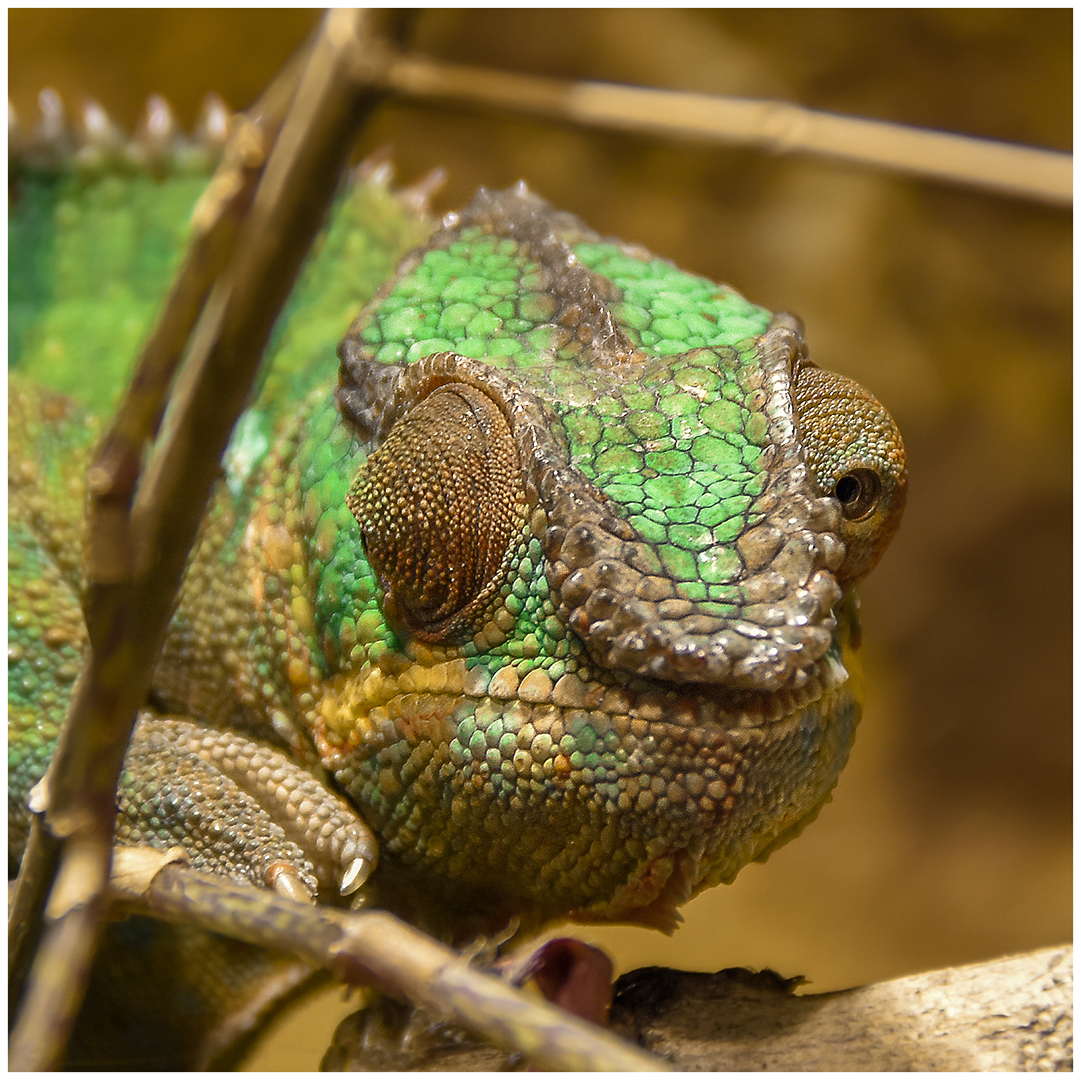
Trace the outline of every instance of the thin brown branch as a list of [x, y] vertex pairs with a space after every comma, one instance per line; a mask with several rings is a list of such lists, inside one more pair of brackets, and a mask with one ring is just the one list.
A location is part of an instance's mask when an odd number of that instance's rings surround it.
[[534, 1066], [547, 1069], [603, 1071], [653, 1071], [666, 1068], [665, 1063], [604, 1030], [569, 1015], [551, 1005], [471, 966], [464, 957], [396, 918], [382, 911], [346, 912], [323, 906], [314, 907], [287, 900], [265, 890], [255, 890], [169, 863], [167, 854], [133, 849], [124, 860], [125, 871], [145, 857], [142, 870], [113, 879], [114, 895], [137, 910], [190, 925], [199, 925], [266, 948], [286, 951], [317, 968], [322, 966], [347, 983], [376, 986], [407, 997], [416, 1004], [513, 1053], [523, 1053]]
[[77, 686], [47, 780], [47, 822], [64, 844], [46, 915], [51, 919], [29, 977], [25, 1001], [9, 1047], [12, 1067], [24, 1070], [57, 1066], [81, 996], [103, 920], [117, 781], [137, 707], [143, 703], [186, 562], [218, 471], [218, 460], [246, 398], [270, 331], [331, 200], [357, 130], [380, 95], [356, 78], [370, 24], [361, 12], [333, 12], [327, 15], [224, 272], [210, 294], [186, 364], [189, 372], [173, 419], [140, 478], [140, 449], [156, 428], [171, 370], [205, 289], [175, 289], [158, 325], [164, 339], [152, 338], [149, 363], [136, 376], [134, 389], [88, 476], [96, 507], [91, 516], [100, 538], [93, 541], [86, 614], [91, 640], [90, 661]]
[[[167, 392], [211, 283], [226, 265], [236, 239], [237, 223], [246, 211], [263, 158], [262, 137], [240, 118], [222, 165], [214, 177], [193, 241], [158, 321], [140, 355], [132, 382], [86, 476], [91, 498], [84, 560], [86, 579], [97, 591], [87, 610], [107, 639], [99, 644], [99, 655], [112, 656], [111, 629], [131, 602], [119, 588], [131, 579], [130, 507], [143, 448], [156, 434]], [[72, 921], [85, 921], [86, 941], [93, 943], [102, 915], [99, 904], [115, 810], [115, 776], [137, 702], [125, 713], [121, 691], [139, 683], [131, 668], [140, 662], [129, 653], [123, 671], [114, 671], [112, 687], [84, 676], [73, 697], [52, 768], [40, 787], [36, 801], [48, 808], [49, 828], [35, 815], [12, 901], [9, 930], [9, 991], [11, 1003], [18, 1003], [29, 968], [29, 956], [41, 940], [46, 897], [59, 870], [59, 839], [74, 835], [64, 860], [79, 867], [79, 874], [67, 876], [75, 888], [53, 889], [51, 915], [60, 916], [88, 902], [92, 907], [72, 914]], [[24, 1019], [23, 1028], [53, 1030], [57, 1015], [72, 1015], [86, 980], [91, 953], [89, 948], [61, 949], [47, 978], [39, 971], [36, 982], [54, 988], [53, 1005], [37, 1004], [42, 1020]], [[82, 845], [81, 857], [71, 855]]]
[[1072, 204], [1072, 155], [1065, 153], [827, 113], [777, 101], [758, 100], [585, 81], [574, 82], [446, 63], [404, 54], [388, 70], [388, 87], [405, 96], [450, 100], [481, 108], [509, 110], [582, 125], [656, 134], [669, 138], [690, 138], [761, 149], [778, 154], [805, 153], [1065, 206]]

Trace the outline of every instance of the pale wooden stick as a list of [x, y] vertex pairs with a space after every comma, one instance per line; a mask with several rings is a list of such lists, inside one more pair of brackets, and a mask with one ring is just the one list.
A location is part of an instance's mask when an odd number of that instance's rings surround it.
[[673, 137], [695, 138], [763, 149], [780, 154], [803, 152], [908, 174], [997, 191], [1058, 205], [1072, 204], [1072, 154], [828, 113], [786, 103], [584, 81], [576, 82], [490, 70], [403, 55], [387, 68], [387, 86], [402, 95], [447, 99], [487, 108], [497, 108], [592, 126], [614, 128]]

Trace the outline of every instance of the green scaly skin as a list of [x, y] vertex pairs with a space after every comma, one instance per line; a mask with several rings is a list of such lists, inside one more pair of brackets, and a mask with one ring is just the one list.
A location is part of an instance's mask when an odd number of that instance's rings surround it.
[[[671, 930], [679, 904], [794, 836], [825, 802], [847, 759], [860, 709], [852, 643], [858, 638], [853, 587], [877, 560], [898, 523], [906, 488], [903, 444], [887, 412], [859, 386], [811, 365], [796, 323], [636, 248], [602, 238], [524, 190], [479, 196], [403, 261], [341, 341], [339, 391], [329, 393], [331, 326], [346, 327], [366, 289], [352, 274], [360, 252], [393, 259], [395, 243], [361, 238], [359, 221], [387, 224], [394, 215], [359, 186], [341, 212], [277, 342], [283, 357], [237, 435], [124, 769], [118, 842], [188, 847], [195, 865], [268, 886], [278, 869], [319, 899], [385, 906], [454, 941], [500, 929], [514, 917], [529, 929], [556, 918], [636, 922]], [[65, 404], [15, 386], [11, 395], [12, 723], [9, 764], [14, 850], [20, 848], [25, 791], [43, 769], [85, 642], [77, 607], [78, 456], [90, 441]], [[22, 340], [31, 342], [52, 313], [48, 303]]]
[[[26, 797], [47, 766], [82, 660], [87, 636], [80, 609], [82, 521], [86, 463], [101, 426], [96, 415], [109, 412], [176, 271], [194, 203], [207, 184], [207, 156], [183, 145], [152, 168], [98, 159], [77, 166], [62, 153], [45, 153], [45, 167], [12, 168], [9, 261], [9, 691], [9, 874], [13, 874], [24, 845], [28, 820]], [[113, 925], [70, 1046], [68, 1065], [92, 1068], [203, 1068], [234, 1065], [268, 1019], [311, 974], [300, 962], [266, 954], [222, 937], [147, 920], [129, 919]], [[272, 370], [234, 436], [230, 461], [234, 482], [266, 449], [281, 416], [312, 386], [326, 381], [337, 336], [406, 250], [423, 240], [432, 227], [405, 201], [390, 193], [377, 175], [351, 185], [295, 290], [291, 316], [271, 343]], [[156, 842], [164, 844], [172, 826], [166, 821]]]

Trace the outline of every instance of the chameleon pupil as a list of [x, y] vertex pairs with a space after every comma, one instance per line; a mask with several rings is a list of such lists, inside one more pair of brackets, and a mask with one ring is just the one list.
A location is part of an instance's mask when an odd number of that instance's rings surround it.
[[865, 469], [857, 469], [841, 477], [835, 488], [835, 493], [842, 506], [842, 514], [847, 520], [854, 521], [860, 520], [870, 515], [876, 507], [881, 491], [881, 481], [873, 471]]

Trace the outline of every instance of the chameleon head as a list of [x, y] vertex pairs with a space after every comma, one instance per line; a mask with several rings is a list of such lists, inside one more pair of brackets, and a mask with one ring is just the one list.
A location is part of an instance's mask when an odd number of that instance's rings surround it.
[[[393, 663], [383, 654], [378, 709], [396, 714], [389, 727], [345, 672], [339, 696], [355, 719], [347, 744], [331, 753], [331, 767], [370, 817], [391, 860], [459, 905], [536, 918], [624, 919], [670, 928], [679, 903], [784, 841], [823, 804], [847, 755], [859, 709], [845, 663], [854, 616], [844, 594], [873, 565], [896, 526], [906, 485], [903, 445], [888, 413], [858, 386], [811, 365], [794, 319], [762, 312], [730, 290], [688, 276], [638, 250], [606, 243], [523, 191], [481, 197], [407, 261], [343, 340], [339, 404], [346, 421], [370, 448], [347, 495], [395, 642]], [[477, 269], [478, 250], [488, 252], [483, 277], [511, 283], [512, 303], [474, 299], [453, 318], [488, 328], [482, 349], [463, 331], [465, 348], [432, 351], [423, 323], [432, 311], [445, 322], [449, 299]], [[681, 323], [702, 332], [659, 344], [636, 309], [635, 276], [642, 265], [669, 276], [649, 293], [647, 321], [674, 336], [671, 293], [691, 289], [690, 312]], [[412, 695], [417, 667], [439, 672], [443, 694]], [[428, 289], [424, 278], [449, 263], [450, 283]]]

